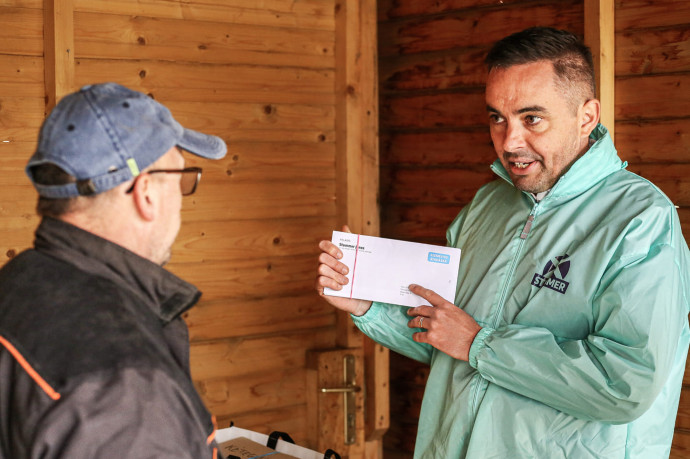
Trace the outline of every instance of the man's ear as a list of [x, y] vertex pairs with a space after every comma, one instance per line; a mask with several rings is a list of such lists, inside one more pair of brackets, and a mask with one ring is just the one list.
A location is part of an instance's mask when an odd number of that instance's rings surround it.
[[600, 101], [597, 99], [590, 99], [580, 108], [581, 132], [581, 137], [588, 137], [597, 125], [600, 119], [601, 107]]
[[142, 173], [135, 181], [132, 193], [134, 204], [137, 212], [144, 221], [152, 221], [155, 217], [156, 213], [155, 204], [155, 200], [153, 195], [154, 191], [150, 174]]

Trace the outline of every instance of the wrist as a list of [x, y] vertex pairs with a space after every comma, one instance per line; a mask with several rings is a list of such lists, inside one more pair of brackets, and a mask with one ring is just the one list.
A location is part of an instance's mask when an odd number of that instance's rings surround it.
[[372, 304], [372, 302], [371, 301], [367, 301], [361, 300], [357, 306], [356, 310], [352, 313], [354, 315], [359, 317], [362, 316], [368, 312]]

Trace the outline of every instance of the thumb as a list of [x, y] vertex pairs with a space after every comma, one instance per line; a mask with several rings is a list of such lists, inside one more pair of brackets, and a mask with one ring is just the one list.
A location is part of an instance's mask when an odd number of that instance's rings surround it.
[[347, 233], [351, 233], [351, 231], [348, 225], [346, 224], [347, 225], [343, 225], [342, 231]]

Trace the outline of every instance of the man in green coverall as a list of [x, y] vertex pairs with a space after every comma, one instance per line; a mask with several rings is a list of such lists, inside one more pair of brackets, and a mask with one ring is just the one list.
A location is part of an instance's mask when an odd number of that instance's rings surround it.
[[[432, 365], [421, 409], [415, 458], [661, 458], [669, 455], [689, 339], [688, 320], [690, 289], [689, 254], [674, 205], [651, 183], [625, 170], [605, 127], [599, 124], [600, 102], [596, 99], [591, 52], [573, 34], [548, 28], [531, 28], [498, 41], [487, 55], [486, 105], [491, 136], [498, 158], [492, 168], [499, 178], [481, 188], [448, 229], [447, 242], [463, 250], [459, 268], [459, 284], [453, 304], [423, 286], [411, 285], [410, 290], [433, 305], [413, 308], [326, 296], [328, 303], [351, 313], [355, 324], [374, 340], [401, 354]], [[317, 291], [323, 295], [324, 286], [337, 290], [347, 283], [347, 267], [338, 261], [343, 255], [331, 242], [322, 240]]]

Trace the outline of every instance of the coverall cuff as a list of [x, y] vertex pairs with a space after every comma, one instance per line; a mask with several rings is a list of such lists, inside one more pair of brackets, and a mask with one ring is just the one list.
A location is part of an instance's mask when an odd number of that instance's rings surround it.
[[362, 315], [358, 316], [351, 314], [351, 316], [355, 324], [363, 324], [371, 321], [376, 319], [380, 314], [382, 308], [381, 304], [373, 301], [368, 311]]
[[476, 335], [470, 348], [469, 355], [469, 363], [473, 368], [477, 369], [477, 355], [482, 348], [484, 348], [484, 343], [485, 339], [493, 333], [495, 329], [489, 328], [482, 328]]

